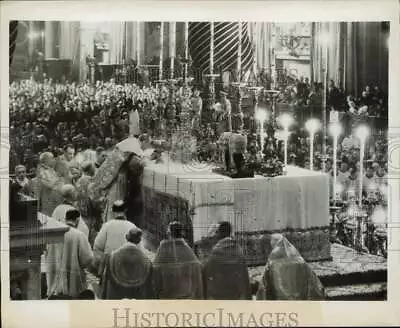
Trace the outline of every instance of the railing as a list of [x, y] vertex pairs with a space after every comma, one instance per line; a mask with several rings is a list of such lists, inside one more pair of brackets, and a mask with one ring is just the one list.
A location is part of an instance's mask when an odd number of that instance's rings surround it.
[[340, 243], [357, 251], [382, 256], [386, 258], [388, 249], [387, 230], [387, 226], [380, 227], [370, 221], [368, 214], [364, 213], [349, 215], [344, 209], [343, 205], [339, 206], [330, 206], [331, 222], [331, 242]]

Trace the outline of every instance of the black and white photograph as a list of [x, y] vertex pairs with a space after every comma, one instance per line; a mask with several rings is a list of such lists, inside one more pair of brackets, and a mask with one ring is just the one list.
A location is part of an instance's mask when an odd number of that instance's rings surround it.
[[389, 37], [392, 24], [388, 21], [178, 21], [132, 21], [10, 20], [9, 25], [9, 258], [10, 300], [168, 300], [383, 301], [387, 301], [388, 241], [388, 145]]

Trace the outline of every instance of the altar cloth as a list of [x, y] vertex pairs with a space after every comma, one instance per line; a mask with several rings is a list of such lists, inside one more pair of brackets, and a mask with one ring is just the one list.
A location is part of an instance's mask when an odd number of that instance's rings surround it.
[[195, 163], [183, 164], [174, 162], [164, 158], [163, 164], [148, 163], [144, 170], [142, 186], [187, 200], [194, 213], [192, 218], [193, 230], [193, 238], [195, 242], [206, 236], [211, 226], [219, 221], [228, 221], [232, 223], [234, 232], [247, 233], [283, 231], [288, 230], [303, 231], [321, 228], [326, 228], [329, 224], [329, 204], [328, 175], [292, 166], [286, 167], [287, 175], [272, 178], [257, 176], [253, 178], [235, 179], [212, 172], [213, 167], [205, 163]]

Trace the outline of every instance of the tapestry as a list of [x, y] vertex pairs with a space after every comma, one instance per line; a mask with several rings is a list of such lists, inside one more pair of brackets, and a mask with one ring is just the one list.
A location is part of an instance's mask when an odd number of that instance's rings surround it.
[[163, 239], [167, 237], [168, 224], [174, 221], [178, 221], [182, 223], [184, 227], [184, 236], [189, 245], [193, 245], [193, 228], [190, 209], [188, 201], [180, 197], [175, 196], [147, 187], [143, 187], [144, 213], [144, 220], [142, 229], [146, 230], [150, 235], [151, 241], [157, 245]]

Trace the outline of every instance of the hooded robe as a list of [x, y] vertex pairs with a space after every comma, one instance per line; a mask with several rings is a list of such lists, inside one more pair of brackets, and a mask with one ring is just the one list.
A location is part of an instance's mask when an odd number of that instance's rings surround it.
[[102, 299], [114, 300], [121, 299], [148, 299], [152, 298], [152, 282], [151, 278], [152, 274], [152, 265], [150, 260], [143, 251], [142, 249], [133, 243], [127, 242], [120, 248], [107, 256], [105, 268], [103, 276], [104, 286], [102, 290]]
[[278, 234], [275, 237], [277, 241], [275, 245], [272, 245], [272, 251], [268, 258], [263, 277], [260, 283], [259, 290], [257, 294], [257, 299], [276, 300], [324, 300], [325, 296], [324, 289], [317, 275], [311, 269], [294, 246], [282, 235]]
[[214, 246], [209, 257], [206, 260], [204, 264], [203, 276], [205, 287], [205, 299], [231, 300], [246, 300], [251, 299], [251, 293], [250, 280], [245, 257], [241, 247], [235, 239], [229, 237], [221, 240]]
[[163, 240], [160, 244], [153, 262], [153, 286], [154, 294], [156, 299], [203, 299], [202, 265], [192, 250], [183, 238], [177, 239]]

